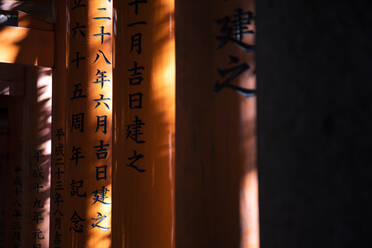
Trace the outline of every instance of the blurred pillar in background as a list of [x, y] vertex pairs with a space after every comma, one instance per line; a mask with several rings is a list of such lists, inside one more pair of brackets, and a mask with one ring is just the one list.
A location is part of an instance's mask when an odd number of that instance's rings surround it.
[[227, 0], [208, 1], [176, 1], [176, 11], [175, 15], [176, 27], [176, 148], [176, 240], [177, 248], [231, 247], [254, 248], [259, 247], [256, 157], [256, 107], [255, 84], [255, 24], [254, 1]]

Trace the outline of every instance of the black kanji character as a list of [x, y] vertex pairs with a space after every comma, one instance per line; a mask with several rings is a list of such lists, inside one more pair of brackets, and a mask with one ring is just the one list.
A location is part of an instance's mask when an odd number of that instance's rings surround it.
[[95, 108], [99, 107], [101, 104], [102, 101], [103, 103], [109, 111], [110, 107], [109, 106], [105, 101], [111, 101], [111, 99], [109, 98], [104, 98], [104, 95], [102, 94], [98, 94], [101, 96], [99, 97], [101, 98], [92, 100], [97, 103], [96, 104]]
[[33, 214], [33, 220], [32, 218], [33, 222], [35, 222], [37, 224], [41, 223], [44, 219], [42, 215], [43, 213], [43, 211], [34, 211]]
[[43, 150], [36, 150], [34, 154], [34, 158], [36, 162], [40, 162], [41, 159], [44, 158]]
[[76, 195], [78, 197], [86, 197], [86, 192], [82, 193], [81, 194], [80, 190], [83, 186], [84, 182], [83, 180], [79, 180], [79, 181], [72, 180], [71, 185], [71, 190], [70, 192], [71, 196], [75, 196]]
[[75, 161], [75, 165], [78, 165], [78, 161], [81, 159], [85, 158], [86, 157], [82, 155], [81, 147], [77, 147], [73, 146], [72, 149], [72, 155], [70, 159], [71, 161]]
[[[92, 19], [97, 20], [111, 20], [111, 17], [95, 17]], [[108, 9], [104, 8], [99, 8], [96, 10], [101, 11], [105, 11]]]
[[132, 124], [127, 125], [126, 137], [127, 139], [130, 138], [138, 144], [139, 144], [145, 143], [146, 142], [139, 137], [143, 135], [142, 128], [145, 124], [137, 117], [139, 116], [135, 116], [135, 119]]
[[95, 57], [94, 64], [100, 57], [100, 53], [102, 55], [106, 63], [107, 64], [111, 64], [111, 63], [105, 55], [101, 50], [97, 51], [100, 52], [96, 54], [96, 59]]
[[142, 107], [142, 100], [143, 94], [141, 93], [132, 93], [134, 94], [129, 94], [129, 108], [132, 109], [141, 109]]
[[40, 166], [35, 166], [37, 167], [33, 167], [32, 174], [34, 179], [35, 178], [44, 179], [44, 177], [43, 168]]
[[58, 166], [58, 168], [55, 174], [56, 174], [58, 179], [61, 179], [61, 175], [65, 173], [64, 172], [63, 169], [61, 172], [61, 170]]
[[133, 1], [128, 3], [129, 7], [130, 6], [134, 5], [135, 7], [135, 11], [134, 11], [137, 16], [138, 14], [139, 4], [146, 4], [147, 2], [147, 0], [133, 0]]
[[83, 231], [84, 226], [82, 222], [83, 222], [86, 220], [84, 219], [78, 215], [76, 211], [74, 211], [74, 212], [70, 220], [71, 220], [70, 231], [72, 231], [72, 230], [78, 233], [82, 233]]
[[40, 194], [40, 189], [44, 188], [45, 187], [37, 183], [34, 184], [34, 188], [38, 194], [39, 192]]
[[[57, 144], [55, 147], [55, 156], [57, 161], [59, 161], [63, 160], [64, 154], [64, 146], [61, 144]], [[61, 157], [58, 157], [59, 156]]]
[[64, 186], [63, 181], [59, 180], [57, 180], [55, 186], [55, 190], [58, 191], [63, 191], [64, 190]]
[[96, 167], [96, 178], [97, 182], [99, 180], [106, 180], [107, 172], [107, 165], [103, 165], [103, 166]]
[[137, 21], [139, 22], [135, 22], [128, 24], [128, 27], [132, 27], [138, 25], [145, 25], [148, 23], [145, 21]]
[[55, 228], [56, 229], [61, 229], [62, 227], [62, 219], [60, 218], [55, 218], [54, 220], [55, 226], [54, 224]]
[[44, 208], [44, 206], [41, 201], [41, 199], [39, 199], [35, 198], [33, 205], [33, 208], [37, 208], [42, 209]]
[[92, 200], [93, 200], [92, 206], [93, 205], [98, 202], [103, 204], [106, 205], [111, 204], [107, 202], [104, 201], [109, 197], [106, 196], [109, 191], [106, 187], [102, 186], [102, 188], [101, 190], [97, 190], [92, 192], [93, 196]]
[[132, 85], [140, 85], [143, 80], [144, 80], [143, 74], [144, 73], [140, 71], [144, 71], [144, 67], [142, 66], [138, 66], [138, 65], [136, 61], [134, 61], [134, 66], [133, 68], [129, 68], [128, 71], [132, 73], [129, 76], [129, 84]]
[[82, 4], [81, 2], [85, 0], [74, 0], [73, 3], [72, 10], [76, 9], [77, 8], [86, 7], [86, 4]]
[[55, 192], [54, 197], [54, 202], [57, 206], [58, 207], [64, 202], [62, 194], [58, 192]]
[[92, 83], [95, 84], [101, 84], [101, 90], [103, 87], [105, 82], [109, 82], [111, 81], [105, 78], [107, 78], [106, 73], [108, 72], [104, 71], [100, 71], [98, 68], [97, 71], [96, 76], [99, 76], [97, 77], [95, 82]]
[[131, 47], [130, 51], [131, 53], [134, 49], [136, 51], [139, 56], [142, 52], [142, 33], [136, 33], [131, 36]]
[[98, 225], [108, 217], [105, 215], [103, 215], [99, 212], [97, 212], [97, 218], [92, 218], [92, 221], [97, 223], [93, 223], [91, 226], [92, 229], [97, 227], [98, 228], [106, 232], [107, 231], [111, 228], [107, 227], [104, 227], [100, 225]]
[[86, 95], [83, 94], [83, 89], [81, 87], [81, 83], [78, 83], [74, 85], [75, 89], [74, 87], [73, 96], [71, 97], [71, 101], [72, 100], [80, 98], [86, 98]]
[[76, 67], [78, 70], [80, 63], [81, 60], [85, 60], [87, 58], [83, 57], [80, 57], [80, 52], [76, 52], [76, 56], [71, 62], [71, 64], [76, 63]]
[[45, 238], [43, 233], [40, 229], [36, 229], [33, 233], [34, 240], [35, 239], [40, 240], [44, 240]]
[[104, 40], [104, 36], [111, 36], [111, 33], [107, 32], [106, 34], [104, 31], [104, 26], [101, 26], [100, 29], [100, 33], [96, 34], [93, 34], [93, 37], [99, 37], [100, 35], [101, 39], [101, 44], [103, 44]]
[[72, 29], [72, 38], [73, 36], [74, 38], [79, 30], [80, 35], [85, 38], [85, 32], [84, 34], [83, 29], [86, 29], [86, 26], [84, 25], [80, 25], [80, 23], [78, 22], [76, 22], [74, 27]]
[[140, 168], [140, 167], [134, 164], [135, 163], [141, 159], [145, 158], [143, 154], [137, 154], [137, 152], [135, 149], [133, 152], [133, 156], [128, 157], [128, 159], [130, 163], [126, 165], [129, 167], [132, 167], [133, 168], [139, 172], [143, 173], [144, 171], [145, 173], [145, 170]]
[[[229, 88], [246, 97], [250, 97], [255, 96], [255, 90], [251, 89], [246, 89], [239, 86], [232, 85], [231, 82], [239, 76], [244, 72], [248, 70], [249, 70], [250, 66], [246, 63], [242, 63], [242, 64], [227, 69], [221, 70], [223, 69], [218, 69], [218, 72], [222, 78], [226, 78], [225, 80], [221, 82], [217, 81], [214, 87], [214, 92], [218, 92], [224, 88]], [[230, 56], [230, 59], [231, 63], [238, 63], [239, 59], [233, 56]]]
[[80, 132], [84, 132], [84, 119], [85, 113], [79, 113], [75, 114], [72, 114], [71, 119], [71, 133], [74, 130], [79, 130]]
[[65, 135], [65, 133], [63, 129], [61, 128], [60, 128], [56, 130], [56, 136], [59, 142], [60, 142], [61, 137], [64, 137]]
[[[59, 230], [56, 230], [54, 237], [54, 241], [53, 239], [54, 245], [59, 247], [60, 244], [61, 246], [62, 240], [62, 234], [57, 231]], [[61, 229], [60, 227], [59, 229]], [[56, 246], [55, 248], [57, 248]]]
[[106, 146], [107, 147], [109, 147], [109, 144], [104, 144], [102, 139], [101, 141], [100, 139], [100, 144], [96, 146], [93, 147], [96, 149], [96, 155], [97, 159], [106, 159], [108, 154]]
[[216, 36], [219, 43], [218, 48], [223, 48], [229, 41], [236, 44], [242, 48], [247, 51], [252, 51], [255, 46], [244, 43], [243, 39], [246, 34], [253, 34], [254, 32], [253, 30], [249, 30], [248, 26], [249, 26], [254, 18], [253, 13], [249, 11], [245, 12], [240, 8], [235, 10], [236, 13], [231, 17], [227, 16], [218, 20], [217, 19], [217, 23], [220, 27], [220, 35]]
[[64, 216], [60, 210], [58, 209], [56, 209], [54, 213], [55, 216], [58, 216], [63, 217]]
[[97, 118], [96, 133], [100, 128], [101, 126], [103, 129], [102, 131], [105, 135], [107, 132], [107, 116], [105, 115], [101, 116], [96, 116]]

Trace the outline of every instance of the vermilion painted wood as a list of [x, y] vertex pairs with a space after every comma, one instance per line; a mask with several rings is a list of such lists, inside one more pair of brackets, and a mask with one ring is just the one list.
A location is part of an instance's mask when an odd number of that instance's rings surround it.
[[[68, 158], [64, 157], [66, 148], [66, 134], [67, 130], [66, 115], [68, 105], [67, 90], [67, 62], [68, 58], [67, 49], [68, 34], [66, 31], [67, 5], [66, 0], [60, 0], [55, 2], [56, 22], [55, 40], [56, 44], [55, 53], [55, 66], [53, 72], [53, 100], [52, 119], [53, 123], [52, 128], [52, 149], [51, 183], [50, 196], [51, 194], [50, 214], [50, 238], [49, 247], [66, 247], [66, 240], [70, 233], [68, 229], [70, 220], [65, 213], [66, 206], [68, 203], [67, 199], [70, 194], [70, 186], [66, 179], [69, 178], [65, 171]], [[57, 205], [54, 201], [56, 194], [60, 194], [64, 202]], [[65, 136], [60, 136], [60, 130], [64, 131]]]
[[[155, 0], [139, 4], [138, 15], [136, 15], [134, 6], [129, 6], [127, 1], [114, 1], [116, 17], [115, 58], [114, 83], [114, 149], [113, 198], [113, 247], [138, 248], [147, 248], [152, 247], [171, 248], [175, 247], [174, 208], [175, 138], [175, 81], [174, 0]], [[145, 124], [142, 129], [143, 134], [140, 138], [146, 142], [139, 145], [127, 136], [127, 125], [133, 123], [137, 115]], [[130, 85], [129, 80], [131, 73], [127, 70], [134, 67], [134, 61], [144, 68], [144, 79], [140, 85]], [[143, 96], [143, 109], [133, 110], [128, 107], [128, 94], [141, 92]], [[142, 54], [131, 51], [131, 36], [140, 33], [142, 34]], [[128, 165], [134, 150], [144, 155], [142, 159], [134, 163], [145, 171], [141, 173]], [[148, 24], [140, 24], [129, 27], [127, 26], [136, 22], [145, 22]]]
[[17, 27], [12, 27], [0, 27], [0, 62], [5, 63], [9, 63], [38, 66], [51, 67], [54, 65], [54, 32], [50, 31], [45, 31], [27, 28]]
[[231, 83], [244, 87], [254, 87], [254, 54], [246, 52], [231, 42], [218, 50], [217, 36], [221, 35], [217, 19], [234, 16], [236, 8], [241, 8], [245, 11], [254, 11], [253, 1], [241, 0], [216, 0], [190, 1], [176, 0], [176, 78], [176, 202], [176, 248], [201, 248], [210, 247], [219, 248], [234, 247], [254, 248], [258, 247], [258, 222], [256, 160], [256, 115], [255, 98], [247, 98], [228, 88], [215, 92], [214, 87], [217, 81], [224, 81], [217, 70], [234, 67], [229, 55], [239, 58], [238, 64], [249, 63], [252, 69], [241, 74]]
[[[105, 201], [111, 203], [111, 197], [112, 190], [111, 185], [112, 128], [112, 64], [107, 64], [100, 50], [104, 53], [109, 62], [112, 62], [112, 4], [105, 0], [93, 0], [81, 2], [69, 0], [69, 30], [68, 52], [69, 56], [67, 62], [68, 68], [66, 100], [68, 107], [66, 119], [67, 135], [65, 155], [66, 159], [66, 183], [70, 186], [73, 179], [77, 183], [83, 179], [83, 184], [79, 194], [86, 193], [86, 197], [80, 197], [76, 195], [68, 195], [65, 213], [69, 221], [68, 225], [68, 235], [66, 239], [66, 247], [90, 247], [105, 248], [111, 245], [111, 204], [103, 205], [99, 202], [94, 203], [92, 192], [102, 190], [102, 186], [108, 190]], [[109, 145], [107, 149], [108, 154], [106, 159], [98, 160], [94, 146], [100, 145], [100, 140]], [[84, 132], [72, 127], [72, 115], [84, 114]], [[96, 173], [96, 167], [107, 166], [106, 180], [97, 180]], [[74, 231], [74, 225], [71, 220], [75, 212], [83, 220], [76, 225], [82, 225], [82, 232]], [[101, 126], [97, 131], [97, 116], [107, 116], [106, 135]], [[102, 88], [100, 84], [93, 84], [99, 76], [97, 70], [106, 71], [106, 82]], [[98, 224], [109, 228], [107, 232], [97, 227], [91, 227], [98, 222], [93, 219], [99, 217], [98, 213], [108, 217]], [[80, 84], [80, 88], [86, 97], [72, 100], [76, 84]], [[80, 149], [83, 158], [78, 160], [77, 164], [72, 160], [74, 147]], [[76, 26], [77, 22], [85, 27], [83, 36], [79, 31], [73, 36], [72, 29]], [[101, 31], [101, 26], [104, 26], [104, 32], [111, 35], [105, 37], [102, 45], [100, 37], [93, 36]], [[106, 102], [108, 109], [102, 101], [98, 107], [94, 100], [100, 98], [100, 94], [111, 100]], [[111, 20], [104, 19], [96, 20], [93, 17], [110, 17]], [[86, 5], [86, 7], [73, 8], [78, 3]], [[73, 60], [77, 58], [79, 52], [79, 68]]]

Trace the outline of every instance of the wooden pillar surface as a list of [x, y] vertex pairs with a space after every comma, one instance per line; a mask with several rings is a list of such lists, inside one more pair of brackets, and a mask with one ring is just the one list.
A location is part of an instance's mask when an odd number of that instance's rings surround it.
[[156, 247], [167, 248], [175, 248], [174, 231], [174, 201], [175, 107], [175, 74], [174, 21], [174, 0], [155, 0], [153, 1], [114, 1], [116, 21], [114, 85], [114, 138], [113, 209], [113, 247], [140, 248]]
[[55, 52], [55, 64], [53, 72], [53, 105], [52, 118], [53, 122], [52, 129], [52, 155], [51, 178], [51, 189], [50, 194], [51, 198], [50, 211], [50, 242], [49, 247], [53, 248], [66, 247], [66, 239], [69, 235], [68, 226], [70, 220], [65, 212], [67, 202], [66, 200], [70, 193], [68, 184], [65, 179], [65, 165], [66, 159], [65, 155], [66, 141], [66, 113], [68, 105], [68, 101], [66, 96], [67, 88], [67, 57], [68, 59], [67, 48], [68, 28], [66, 23], [67, 17], [67, 4], [66, 0], [59, 0], [55, 2], [56, 21], [55, 40], [56, 47]]
[[25, 131], [24, 112], [25, 101], [23, 93], [23, 87], [25, 78], [24, 67], [7, 64], [0, 64], [0, 77], [1, 91], [0, 95], [1, 121], [1, 126], [0, 133], [2, 137], [1, 148], [1, 156], [2, 168], [1, 175], [2, 193], [4, 200], [1, 204], [2, 213], [4, 218], [1, 226], [4, 236], [0, 247], [22, 247], [24, 236], [22, 233], [26, 231], [24, 224], [26, 220], [25, 215], [25, 190], [28, 185], [24, 182], [27, 180], [27, 160], [25, 156], [25, 146], [24, 139]]
[[254, 10], [253, 1], [232, 0], [228, 1], [221, 0], [187, 1], [177, 0], [175, 17], [176, 25], [176, 100], [176, 188], [176, 240], [177, 248], [231, 247], [258, 248], [258, 210], [256, 164], [256, 98], [252, 90], [255, 86], [254, 37]]
[[2, 156], [2, 160], [7, 162], [3, 176], [2, 184], [3, 182], [5, 191], [3, 195], [7, 195], [5, 203], [1, 203], [6, 209], [5, 238], [3, 243], [4, 247], [21, 247], [23, 238], [22, 237], [22, 231], [23, 227], [22, 223], [24, 220], [24, 173], [26, 170], [24, 164], [25, 160], [23, 154], [24, 149], [23, 144], [23, 104], [23, 100], [21, 97], [7, 96], [2, 96], [1, 107], [5, 107], [8, 112], [8, 132], [4, 133], [5, 129], [1, 129], [1, 134], [6, 135], [8, 139], [6, 140], [4, 146], [2, 146], [7, 153], [5, 157]]
[[10, 205], [14, 204], [13, 200], [15, 193], [12, 189], [12, 180], [14, 177], [13, 173], [9, 165], [11, 162], [9, 159], [9, 153], [11, 149], [9, 147], [9, 116], [8, 109], [9, 109], [7, 101], [3, 101], [3, 99], [0, 99], [0, 145], [1, 149], [0, 154], [0, 194], [6, 196], [4, 200], [0, 206], [0, 241], [1, 247], [8, 245], [10, 237], [12, 234], [12, 225], [10, 220], [12, 213], [8, 209]]
[[67, 87], [66, 101], [69, 107], [67, 112], [65, 162], [65, 181], [69, 191], [65, 213], [68, 219], [68, 234], [66, 247], [111, 247], [111, 179], [112, 133], [111, 129], [112, 115], [112, 2], [107, 0], [75, 1], [69, 0], [69, 49]]
[[[177, 47], [175, 47], [174, 2], [170, 0], [142, 1], [138, 2], [114, 1], [113, 16], [110, 1], [69, 1], [69, 49], [66, 103], [68, 107], [66, 119], [65, 178], [67, 193], [65, 215], [69, 224], [65, 227], [67, 247], [133, 247], [137, 248], [160, 247], [233, 247], [258, 248], [257, 187], [255, 164], [255, 97], [253, 91], [255, 84], [253, 1], [225, 1], [179, 2], [177, 8]], [[175, 56], [177, 50], [177, 96], [175, 80]], [[111, 156], [113, 156], [113, 177], [111, 186]], [[237, 33], [233, 26], [238, 22], [241, 33]], [[174, 123], [177, 109], [177, 131]], [[111, 203], [114, 217], [111, 225]], [[114, 57], [111, 51], [114, 36]], [[111, 120], [114, 128], [112, 133]]]
[[38, 67], [27, 67], [25, 70], [26, 74], [25, 89], [25, 113], [26, 115], [24, 120], [26, 152], [25, 175], [25, 200], [24, 242], [23, 246], [28, 246], [32, 244], [35, 247], [49, 247], [49, 214], [50, 192], [50, 179], [49, 175], [50, 171], [51, 147], [51, 112], [52, 74], [51, 69]]

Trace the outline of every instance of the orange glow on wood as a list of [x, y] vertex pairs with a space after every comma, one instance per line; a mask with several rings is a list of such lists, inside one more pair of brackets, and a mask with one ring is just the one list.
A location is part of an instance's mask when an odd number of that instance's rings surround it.
[[16, 27], [12, 27], [0, 27], [0, 62], [5, 63], [10, 63], [39, 66], [52, 67], [54, 63], [54, 32], [50, 31], [44, 31], [26, 28]]
[[[225, 247], [258, 248], [258, 209], [256, 165], [256, 97], [246, 97], [236, 91], [237, 87], [223, 87], [235, 85], [245, 89], [255, 89], [255, 64], [253, 51], [248, 52], [233, 41], [237, 28], [244, 28], [243, 33], [255, 26], [244, 27], [247, 19], [240, 23], [236, 11], [254, 11], [254, 0], [216, 0], [212, 2], [204, 1], [186, 1], [178, 0], [176, 4], [176, 52], [177, 58], [176, 65], [176, 113], [177, 117], [176, 130], [176, 244], [182, 247], [202, 248], [207, 247]], [[236, 38], [250, 45], [254, 45], [254, 35], [249, 34]]]
[[25, 163], [26, 177], [24, 198], [25, 210], [24, 218], [23, 239], [24, 244], [37, 246], [38, 245], [43, 248], [49, 247], [49, 217], [50, 191], [50, 179], [49, 175], [51, 160], [51, 125], [52, 81], [50, 68], [42, 68], [30, 67], [26, 69], [25, 95], [25, 117], [26, 125], [24, 141], [26, 145], [26, 159]]
[[[113, 61], [112, 50], [112, 4], [105, 0], [95, 0], [80, 2], [69, 0], [69, 7], [70, 25], [68, 69], [68, 86], [67, 99], [69, 106], [67, 117], [67, 125], [68, 133], [66, 149], [67, 158], [76, 157], [77, 148], [83, 158], [69, 161], [66, 170], [66, 181], [69, 186], [73, 180], [77, 182], [84, 182], [80, 190], [86, 197], [81, 197], [76, 194], [69, 197], [66, 212], [69, 222], [69, 235], [66, 246], [71, 247], [93, 247], [102, 248], [111, 247], [111, 206], [112, 202], [111, 195], [112, 191], [111, 182], [112, 131], [111, 127], [112, 119], [112, 65]], [[98, 158], [96, 147], [103, 144], [108, 156]], [[82, 119], [84, 128], [74, 126], [72, 123], [76, 123], [77, 118]], [[70, 218], [80, 219], [78, 224], [72, 222]]]
[[[56, 44], [55, 55], [55, 68], [53, 76], [53, 103], [52, 116], [53, 120], [52, 131], [52, 156], [51, 179], [51, 188], [50, 192], [51, 197], [50, 212], [50, 248], [59, 247], [66, 247], [66, 240], [70, 233], [68, 226], [70, 219], [65, 213], [66, 206], [68, 203], [66, 200], [69, 194], [69, 186], [66, 180], [65, 175], [66, 161], [69, 159], [65, 156], [66, 142], [66, 113], [68, 104], [66, 103], [67, 83], [67, 73], [66, 69], [67, 57], [67, 48], [66, 15], [67, 7], [66, 0], [59, 0], [55, 2], [56, 20], [56, 36], [55, 40]], [[58, 195], [64, 201], [57, 204], [55, 200]]]
[[[156, 0], [139, 4], [137, 13], [134, 5], [130, 7], [126, 1], [117, 1], [113, 3], [117, 14], [117, 33], [115, 44], [114, 96], [115, 100], [114, 111], [114, 120], [115, 140], [113, 184], [114, 193], [113, 198], [114, 203], [113, 208], [113, 247], [126, 247], [147, 248], [152, 247], [171, 248], [175, 247], [174, 236], [174, 162], [175, 148], [174, 144], [175, 134], [175, 76], [174, 5], [174, 0]], [[134, 123], [136, 118], [145, 124], [140, 128], [142, 133], [138, 138], [142, 143], [128, 137], [128, 127]], [[135, 63], [144, 69], [140, 70], [143, 80], [139, 83], [130, 83], [130, 78], [134, 78], [128, 69], [135, 67]], [[142, 108], [130, 108], [130, 94], [142, 93]], [[142, 53], [135, 49], [136, 40], [141, 37]], [[135, 152], [143, 156], [137, 160], [133, 159]], [[132, 24], [140, 21], [144, 24]]]

